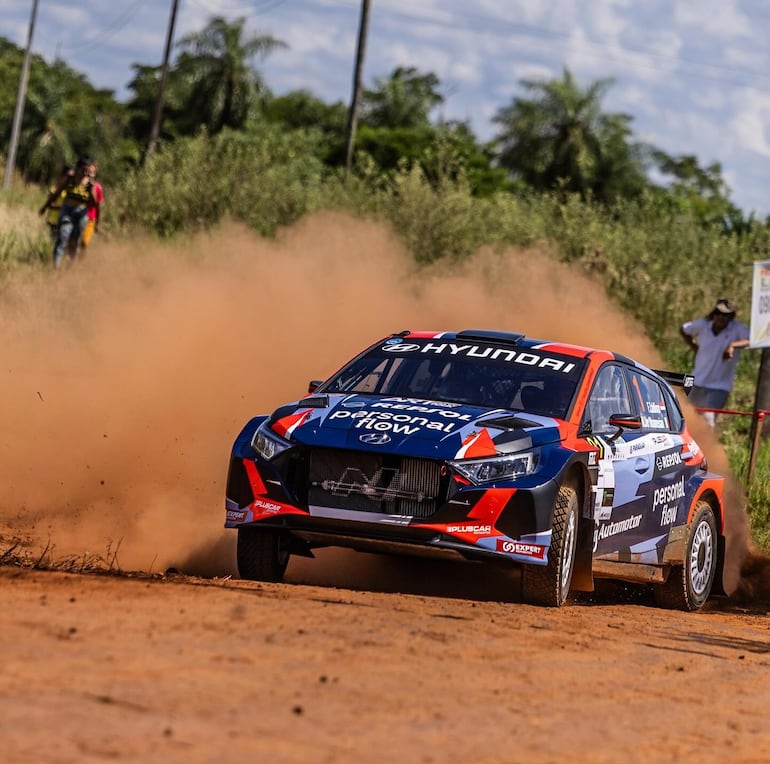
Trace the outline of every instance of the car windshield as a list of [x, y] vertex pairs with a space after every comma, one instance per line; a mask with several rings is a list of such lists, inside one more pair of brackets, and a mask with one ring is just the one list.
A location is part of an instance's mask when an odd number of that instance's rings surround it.
[[542, 350], [524, 349], [490, 343], [468, 344], [409, 339], [403, 342], [385, 343], [351, 362], [318, 388], [319, 392], [336, 392], [370, 394], [464, 403], [488, 407], [519, 410], [541, 415], [563, 418], [569, 409], [574, 393], [585, 366], [585, 360]]

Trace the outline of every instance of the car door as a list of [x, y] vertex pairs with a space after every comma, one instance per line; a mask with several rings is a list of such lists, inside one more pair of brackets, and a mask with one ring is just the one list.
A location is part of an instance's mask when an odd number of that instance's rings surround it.
[[643, 514], [640, 529], [644, 538], [633, 552], [639, 560], [653, 563], [662, 561], [662, 551], [672, 526], [684, 522], [691, 489], [689, 479], [695, 471], [695, 466], [688, 466], [683, 454], [682, 417], [678, 407], [659, 380], [639, 369], [629, 369], [627, 373], [632, 393], [632, 400], [641, 418], [641, 427], [634, 438], [636, 455], [649, 463], [646, 471], [639, 473], [639, 493], [644, 497]]
[[[656, 454], [661, 451], [671, 451], [674, 445], [661, 391], [636, 378], [636, 372], [623, 364], [609, 361], [599, 369], [588, 399], [581, 431], [590, 433], [587, 440], [598, 449], [597, 479], [592, 487], [595, 519], [594, 555], [629, 561], [641, 561], [643, 556], [648, 559], [650, 550], [656, 553], [660, 530], [648, 517], [652, 501], [650, 489], [656, 478]], [[638, 416], [642, 426], [638, 429], [622, 429], [610, 424], [610, 418], [617, 415]], [[658, 408], [643, 405], [654, 398]]]

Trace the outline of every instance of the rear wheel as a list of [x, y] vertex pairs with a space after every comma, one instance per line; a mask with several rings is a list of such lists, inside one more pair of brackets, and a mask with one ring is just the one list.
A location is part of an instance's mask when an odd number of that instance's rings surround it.
[[580, 509], [577, 491], [574, 487], [566, 485], [560, 488], [555, 500], [552, 512], [552, 536], [547, 566], [524, 565], [522, 572], [522, 597], [525, 602], [552, 607], [560, 607], [567, 599], [572, 579], [576, 555]]
[[238, 529], [237, 550], [237, 565], [239, 574], [242, 579], [271, 582], [280, 582], [283, 578], [290, 556], [287, 534], [278, 531], [246, 526]]
[[701, 608], [709, 597], [714, 581], [717, 564], [717, 539], [716, 522], [713, 510], [707, 502], [702, 501], [697, 504], [695, 513], [687, 534], [684, 565], [673, 568], [666, 582], [655, 586], [653, 590], [656, 604], [664, 608], [692, 611]]

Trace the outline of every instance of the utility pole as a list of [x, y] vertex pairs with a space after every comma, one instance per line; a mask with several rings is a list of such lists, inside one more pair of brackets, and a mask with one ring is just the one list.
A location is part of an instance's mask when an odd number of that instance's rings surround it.
[[31, 49], [39, 0], [33, 0], [32, 10], [28, 32], [27, 44], [23, 61], [13, 121], [9, 147], [6, 163], [4, 179], [4, 191], [10, 190], [15, 166], [19, 135], [26, 97], [30, 63]]
[[351, 170], [361, 93], [362, 75], [365, 56], [366, 39], [367, 37], [370, 0], [362, 0], [355, 69], [352, 96], [348, 117], [346, 140], [346, 157], [345, 168], [347, 174]]
[[146, 150], [146, 157], [152, 154], [156, 147], [159, 136], [161, 119], [165, 95], [165, 90], [169, 65], [170, 53], [173, 43], [173, 38], [179, 0], [172, 0], [172, 4], [166, 39], [164, 55], [158, 92], [155, 104], [152, 123], [148, 143]]

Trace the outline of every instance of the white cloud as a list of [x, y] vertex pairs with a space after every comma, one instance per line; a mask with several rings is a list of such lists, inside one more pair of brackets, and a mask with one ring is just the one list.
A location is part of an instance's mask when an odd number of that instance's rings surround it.
[[729, 130], [734, 134], [737, 143], [746, 151], [753, 152], [766, 159], [770, 159], [770, 94], [761, 94], [754, 91], [744, 91], [737, 100], [736, 110], [728, 121]]

